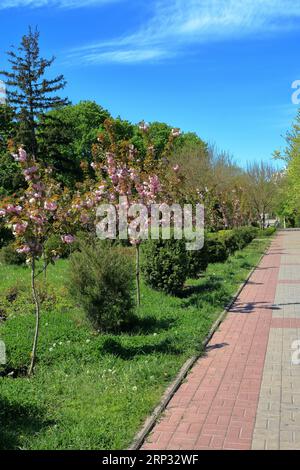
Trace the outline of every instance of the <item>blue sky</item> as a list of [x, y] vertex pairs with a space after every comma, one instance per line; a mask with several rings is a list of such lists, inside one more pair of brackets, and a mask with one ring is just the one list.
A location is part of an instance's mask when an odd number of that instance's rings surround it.
[[66, 93], [74, 103], [82, 99], [95, 100], [114, 115], [137, 122], [142, 119], [164, 121], [185, 131], [194, 131], [204, 139], [231, 153], [239, 164], [258, 159], [270, 160], [273, 150], [284, 147], [284, 136], [297, 111], [297, 106], [292, 104], [292, 82], [300, 78], [299, 52], [300, 28], [300, 1], [291, 0], [75, 0], [0, 0], [0, 68], [6, 66], [5, 52], [11, 44], [17, 44], [29, 25], [37, 25], [41, 32], [41, 51], [44, 56], [55, 54], [57, 58], [51, 74], [63, 73], [68, 81]]

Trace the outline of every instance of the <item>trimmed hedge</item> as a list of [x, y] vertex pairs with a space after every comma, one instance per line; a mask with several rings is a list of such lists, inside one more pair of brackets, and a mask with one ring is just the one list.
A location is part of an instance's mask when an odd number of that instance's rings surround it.
[[276, 232], [276, 228], [274, 227], [269, 227], [265, 229], [260, 229], [257, 234], [258, 237], [271, 236]]
[[143, 261], [142, 262], [142, 270], [145, 281], [149, 286], [155, 289], [160, 290], [173, 295], [180, 293], [183, 287], [188, 274], [188, 253], [186, 249], [184, 240], [174, 240], [176, 239], [165, 240], [159, 239], [161, 240], [147, 240], [142, 246]]
[[258, 230], [254, 227], [242, 227], [236, 229], [228, 230], [224, 230], [214, 233], [205, 233], [205, 239], [204, 246], [201, 250], [197, 251], [188, 252], [189, 268], [188, 276], [192, 278], [197, 278], [205, 271], [209, 263], [225, 262], [228, 257], [236, 251], [244, 248], [248, 244], [257, 236]]
[[261, 231], [254, 227], [243, 227], [230, 230], [223, 230], [215, 233], [207, 232], [205, 235], [204, 247], [200, 250], [192, 251], [186, 251], [184, 240], [160, 240], [156, 241], [150, 240], [143, 244], [143, 264], [142, 268], [146, 283], [153, 288], [158, 290], [162, 290], [170, 294], [178, 294], [182, 289], [186, 278], [198, 278], [206, 269], [209, 263], [220, 263], [225, 262], [228, 256], [248, 245], [256, 236], [270, 236], [277, 230], [273, 227]]
[[26, 256], [27, 255], [18, 253], [14, 244], [10, 242], [10, 244], [3, 246], [1, 250], [0, 251], [0, 262], [4, 264], [11, 265], [20, 265], [25, 264], [26, 260]]

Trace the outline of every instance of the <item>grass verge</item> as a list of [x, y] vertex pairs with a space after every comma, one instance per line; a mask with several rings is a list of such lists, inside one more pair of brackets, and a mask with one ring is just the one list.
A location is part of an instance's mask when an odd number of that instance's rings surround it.
[[[96, 334], [85, 321], [83, 313], [73, 302], [64, 286], [68, 262], [63, 260], [48, 270], [49, 293], [44, 296], [40, 341], [36, 374], [32, 379], [0, 377], [0, 449], [123, 449], [127, 447], [146, 417], [158, 403], [163, 392], [176, 375], [185, 361], [199, 350], [199, 345], [218, 316], [257, 261], [269, 243], [269, 239], [259, 239], [252, 242], [248, 247], [232, 256], [223, 264], [210, 265], [204, 277], [197, 281], [189, 281], [181, 298], [169, 296], [142, 286], [142, 304], [132, 329], [119, 335], [105, 334]], [[29, 274], [27, 268], [0, 266], [0, 277], [2, 288], [0, 308], [7, 320], [0, 325], [0, 337], [6, 344], [10, 368], [20, 368], [28, 363], [34, 324], [31, 302], [26, 290]]]

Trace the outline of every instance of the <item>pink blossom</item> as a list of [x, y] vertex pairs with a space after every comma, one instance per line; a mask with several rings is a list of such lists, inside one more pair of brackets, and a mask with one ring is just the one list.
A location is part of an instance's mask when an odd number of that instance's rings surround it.
[[101, 191], [97, 190], [95, 192], [95, 197], [97, 202], [99, 202], [102, 198], [103, 193]]
[[181, 132], [179, 128], [174, 128], [171, 130], [171, 134], [173, 137], [177, 137], [181, 135]]
[[72, 235], [69, 234], [61, 236], [62, 241], [67, 244], [71, 244], [75, 241], [75, 237]]
[[137, 239], [131, 239], [130, 242], [131, 245], [136, 246], [141, 244], [141, 240]]
[[30, 252], [30, 247], [27, 245], [23, 245], [22, 247], [16, 250], [17, 252], [21, 254], [25, 254]]
[[57, 208], [57, 204], [55, 202], [49, 201], [45, 201], [44, 205], [44, 209], [50, 211], [55, 211]]
[[150, 185], [150, 193], [153, 195], [157, 194], [160, 190], [161, 188], [158, 176], [156, 175], [149, 177]]
[[41, 216], [42, 217], [34, 215], [30, 215], [30, 219], [34, 222], [39, 225], [43, 225], [45, 221], [45, 218]]
[[178, 164], [173, 167], [174, 172], [176, 172], [176, 174], [179, 170], [179, 165]]
[[13, 225], [13, 234], [16, 235], [23, 235], [26, 230], [28, 226], [28, 222], [24, 221], [26, 222], [18, 223]]
[[80, 219], [81, 223], [86, 224], [89, 222], [89, 218], [87, 214], [81, 214]]
[[39, 192], [43, 191], [44, 189], [44, 185], [40, 182], [36, 182], [38, 183], [35, 183], [32, 185], [33, 189]]
[[110, 152], [107, 152], [106, 154], [106, 158], [108, 165], [112, 166], [115, 163], [114, 154]]
[[118, 179], [117, 175], [113, 174], [111, 177], [112, 183], [115, 185], [119, 184], [118, 183]]
[[92, 208], [94, 205], [94, 201], [91, 199], [87, 199], [85, 202], [85, 206], [88, 208]]
[[146, 132], [149, 128], [149, 124], [143, 121], [141, 121], [138, 126], [140, 130], [143, 130], [141, 131]]
[[6, 213], [7, 212], [3, 209], [0, 209], [0, 217], [5, 217]]
[[37, 170], [37, 167], [35, 166], [27, 168], [23, 171], [25, 179], [27, 181], [33, 180], [32, 179], [37, 176], [35, 174]]
[[27, 160], [27, 155], [26, 151], [22, 148], [19, 148], [18, 153], [19, 154], [14, 154], [12, 155], [15, 160], [15, 161], [22, 162], [28, 161]]
[[6, 207], [6, 211], [9, 213], [11, 213], [20, 214], [22, 211], [22, 207], [20, 206], [15, 206], [11, 204], [10, 204]]
[[19, 160], [17, 161], [24, 162], [27, 160], [27, 155], [26, 151], [22, 148], [19, 148], [18, 152], [19, 156]]

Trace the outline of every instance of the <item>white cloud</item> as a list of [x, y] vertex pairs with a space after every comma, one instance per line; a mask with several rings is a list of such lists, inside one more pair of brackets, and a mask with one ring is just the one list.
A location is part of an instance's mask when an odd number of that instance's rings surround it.
[[84, 55], [84, 58], [87, 63], [93, 64], [109, 62], [126, 63], [134, 63], [151, 60], [160, 59], [165, 56], [165, 51], [157, 49], [134, 49], [130, 50], [128, 49], [112, 51], [102, 52], [89, 53]]
[[76, 8], [94, 6], [117, 1], [119, 0], [2, 0], [0, 3], [0, 9], [10, 9], [18, 7], [24, 7], [37, 8], [51, 6], [49, 7], [72, 8]]
[[72, 56], [91, 62], [97, 63], [110, 61], [123, 63], [149, 61], [173, 56], [187, 51], [191, 45], [230, 38], [237, 38], [247, 35], [259, 35], [277, 33], [283, 30], [289, 30], [295, 27], [300, 15], [300, 2], [293, 0], [156, 0], [153, 4], [152, 17], [135, 31], [126, 36], [85, 46], [74, 50]]

